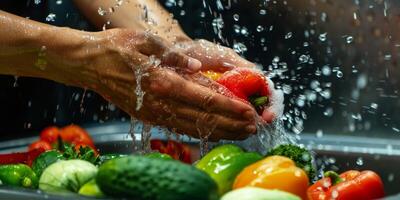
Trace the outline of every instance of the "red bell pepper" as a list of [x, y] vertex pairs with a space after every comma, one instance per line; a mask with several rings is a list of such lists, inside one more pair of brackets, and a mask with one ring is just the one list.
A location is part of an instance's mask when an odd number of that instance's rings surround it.
[[384, 189], [382, 181], [380, 177], [375, 172], [371, 171], [361, 171], [351, 170], [341, 174], [340, 177], [337, 173], [330, 171], [325, 173], [325, 178], [318, 181], [313, 185], [308, 188], [307, 193], [309, 200], [329, 200], [333, 199], [338, 200], [351, 200], [358, 199], [367, 200], [378, 199], [384, 197]]
[[38, 149], [34, 149], [30, 151], [26, 152], [21, 152], [5, 154], [0, 154], [0, 165], [7, 164], [17, 164], [22, 163], [27, 164], [30, 166], [31, 166], [34, 160], [42, 153], [46, 151], [45, 149], [39, 148]]
[[207, 77], [214, 80], [225, 87], [237, 97], [243, 100], [252, 104], [257, 110], [261, 115], [262, 108], [268, 104], [268, 97], [271, 96], [268, 83], [264, 75], [257, 71], [253, 69], [245, 68], [235, 68], [222, 74], [218, 74], [217, 72], [212, 72], [208, 71], [202, 73]]
[[167, 154], [171, 156], [173, 158], [189, 164], [191, 163], [191, 154], [190, 149], [188, 146], [178, 142], [177, 141], [169, 140], [167, 142], [157, 139], [153, 139], [150, 141], [151, 145], [151, 149], [153, 150], [157, 150], [161, 153]]

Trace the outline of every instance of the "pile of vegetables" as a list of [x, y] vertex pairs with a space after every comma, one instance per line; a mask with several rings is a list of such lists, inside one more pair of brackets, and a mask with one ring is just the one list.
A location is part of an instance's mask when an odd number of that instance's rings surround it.
[[100, 155], [88, 133], [80, 127], [75, 125], [71, 125], [61, 129], [54, 127], [47, 128], [41, 132], [39, 140], [31, 144], [28, 152], [24, 152], [0, 155], [0, 184], [19, 187], [38, 189], [48, 193], [63, 194], [77, 194], [94, 197], [110, 197], [142, 200], [146, 199], [155, 200], [219, 200], [293, 200], [368, 199], [376, 199], [384, 196], [384, 189], [380, 177], [372, 171], [348, 171], [340, 174], [330, 171], [326, 172], [321, 180], [317, 180], [316, 170], [313, 161], [313, 156], [307, 149], [291, 144], [284, 144], [272, 149], [264, 156], [254, 152], [247, 152], [235, 145], [231, 144], [222, 145], [213, 149], [201, 159], [192, 165], [190, 157], [191, 153], [189, 147], [176, 141], [151, 140], [151, 146], [156, 152], [143, 155], [128, 155], [112, 154]]

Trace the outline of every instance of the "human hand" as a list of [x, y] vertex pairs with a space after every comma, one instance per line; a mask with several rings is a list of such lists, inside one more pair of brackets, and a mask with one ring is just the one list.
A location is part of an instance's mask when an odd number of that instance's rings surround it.
[[[202, 71], [206, 71], [209, 70], [219, 72], [223, 72], [231, 70], [236, 67], [240, 67], [255, 68], [255, 64], [250, 62], [245, 59], [241, 57], [235, 52], [231, 49], [205, 40], [198, 40], [194, 41], [190, 40], [177, 41], [176, 44], [177, 48], [183, 51], [188, 55], [201, 61], [202, 63]], [[282, 115], [283, 111], [283, 93], [280, 91], [275, 89], [273, 82], [269, 78], [265, 77], [268, 87], [268, 91], [271, 91], [271, 94], [269, 98], [270, 102], [269, 106], [264, 107], [260, 114], [262, 120], [266, 123], [271, 123]]]
[[[88, 44], [87, 55], [82, 57], [84, 65], [83, 69], [76, 73], [81, 75], [77, 80], [82, 81], [81, 86], [92, 89], [131, 115], [145, 122], [170, 128], [175, 130], [179, 133], [184, 133], [194, 137], [205, 136], [198, 128], [210, 127], [210, 140], [229, 139], [243, 139], [256, 131], [254, 119], [255, 111], [247, 104], [220, 94], [209, 88], [184, 78], [180, 73], [186, 74], [200, 68], [200, 63], [194, 59], [176, 50], [166, 42], [156, 36], [143, 32], [136, 32], [120, 29], [114, 29], [92, 34]], [[144, 94], [142, 102], [138, 91]]]

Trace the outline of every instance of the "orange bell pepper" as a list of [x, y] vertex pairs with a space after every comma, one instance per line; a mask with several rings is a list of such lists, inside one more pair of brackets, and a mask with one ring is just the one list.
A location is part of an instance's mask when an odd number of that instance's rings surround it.
[[246, 167], [236, 178], [233, 185], [233, 189], [236, 189], [248, 186], [258, 187], [268, 189], [276, 189], [288, 192], [297, 195], [303, 199], [307, 199], [307, 189], [309, 184], [309, 180], [307, 175], [305, 171], [295, 165], [294, 161], [286, 157], [280, 156], [269, 156], [260, 161]]

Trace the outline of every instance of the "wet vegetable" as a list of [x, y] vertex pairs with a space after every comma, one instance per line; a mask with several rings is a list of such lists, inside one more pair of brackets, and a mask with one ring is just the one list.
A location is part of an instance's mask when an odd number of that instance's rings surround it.
[[290, 193], [278, 190], [269, 190], [260, 188], [252, 187], [246, 187], [235, 190], [234, 190], [224, 195], [221, 199], [222, 200], [300, 200], [300, 198]]
[[92, 180], [83, 185], [80, 189], [78, 193], [85, 196], [95, 197], [100, 198], [105, 196], [103, 192], [100, 189], [97, 184], [95, 179], [92, 179]]
[[36, 175], [29, 166], [28, 166], [24, 164], [14, 164], [12, 165], [0, 165], [0, 183], [4, 185], [16, 186], [28, 188], [37, 188], [38, 184], [38, 179]]
[[45, 192], [58, 193], [78, 192], [81, 187], [96, 176], [98, 170], [96, 166], [95, 166], [89, 162], [81, 160], [61, 160], [51, 165], [44, 170], [40, 178], [39, 183], [39, 188]]
[[160, 200], [212, 200], [217, 199], [217, 188], [215, 183], [206, 173], [191, 166], [174, 160], [156, 159], [143, 156], [127, 156], [125, 157], [113, 159], [100, 166], [96, 181], [102, 191], [107, 195], [114, 197], [119, 197], [138, 200], [145, 200], [149, 199]]
[[207, 72], [203, 74], [214, 80], [220, 84], [224, 86], [236, 96], [241, 99], [251, 103], [258, 111], [262, 111], [261, 107], [262, 108], [268, 104], [268, 98], [270, 94], [268, 83], [264, 75], [257, 71], [253, 69], [245, 68], [233, 68], [235, 69], [226, 72], [219, 76], [216, 72]]
[[257, 153], [250, 153], [244, 152], [240, 147], [233, 145], [229, 144], [227, 145], [223, 145], [215, 148], [203, 157], [201, 160], [197, 162], [196, 167], [204, 171], [212, 177], [216, 182], [218, 186], [219, 194], [221, 195], [231, 190], [234, 181], [236, 177], [242, 170], [242, 169], [251, 164], [262, 159], [262, 156]]
[[43, 153], [36, 158], [33, 163], [32, 166], [33, 171], [35, 172], [38, 177], [40, 177], [43, 172], [47, 167], [56, 162], [60, 160], [64, 160], [63, 154], [56, 150], [51, 150]]
[[310, 180], [314, 179], [316, 175], [316, 168], [314, 163], [312, 162], [314, 161], [313, 156], [308, 150], [299, 146], [291, 144], [284, 144], [276, 147], [271, 150], [267, 153], [267, 156], [277, 155], [287, 157], [294, 161], [296, 164], [296, 166], [302, 168], [307, 174]]
[[341, 174], [340, 176], [336, 173], [331, 171], [325, 172], [325, 177], [317, 182], [309, 188], [307, 193], [310, 200], [328, 200], [332, 199], [341, 200], [346, 200], [361, 199], [366, 200], [379, 199], [384, 197], [384, 189], [382, 181], [380, 177], [375, 172], [371, 171], [361, 171], [351, 170]]
[[263, 188], [268, 189], [276, 189], [288, 192], [296, 195], [302, 198], [302, 199], [306, 199], [306, 192], [309, 184], [309, 180], [305, 171], [295, 165], [294, 161], [286, 157], [280, 156], [270, 156], [249, 166], [242, 170], [235, 180], [233, 185], [233, 189], [236, 189], [244, 187], [251, 186]]

